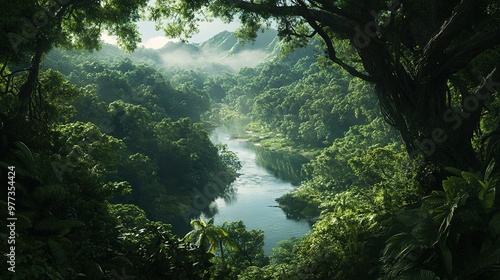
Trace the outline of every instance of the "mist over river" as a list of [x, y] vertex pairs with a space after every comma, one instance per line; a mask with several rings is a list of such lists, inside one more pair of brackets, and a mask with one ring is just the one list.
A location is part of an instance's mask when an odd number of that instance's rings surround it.
[[[241, 163], [242, 167], [239, 172], [241, 175], [231, 184], [235, 192], [231, 199], [218, 198], [212, 206], [216, 206], [217, 211], [214, 216], [215, 224], [220, 225], [225, 221], [229, 222], [242, 220], [248, 229], [260, 229], [264, 231], [265, 237], [265, 252], [268, 255], [277, 242], [294, 237], [300, 237], [307, 233], [310, 229], [309, 224], [305, 221], [299, 221], [288, 219], [282, 209], [277, 207], [278, 205], [275, 199], [286, 193], [291, 191], [295, 188], [291, 183], [275, 177], [272, 173], [256, 163], [260, 162], [264, 159], [257, 160], [257, 155], [252, 144], [240, 139], [231, 139], [231, 134], [227, 129], [220, 127], [212, 131], [211, 138], [213, 142], [220, 142], [227, 145], [230, 150], [236, 153]], [[201, 218], [208, 219], [203, 214]]]

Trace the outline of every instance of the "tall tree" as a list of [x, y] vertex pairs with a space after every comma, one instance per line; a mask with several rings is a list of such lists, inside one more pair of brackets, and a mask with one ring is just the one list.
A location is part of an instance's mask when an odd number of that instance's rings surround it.
[[[119, 45], [128, 50], [133, 50], [140, 39], [135, 23], [140, 17], [141, 12], [147, 4], [147, 0], [132, 0], [120, 1], [116, 0], [102, 1], [70, 0], [51, 0], [35, 1], [21, 0], [2, 4], [5, 14], [0, 21], [0, 36], [5, 39], [0, 45], [1, 78], [8, 80], [7, 87], [2, 92], [17, 92], [19, 97], [22, 101], [22, 109], [30, 109], [30, 116], [34, 115], [34, 95], [40, 91], [38, 76], [43, 55], [55, 47], [60, 47], [84, 50], [97, 50], [101, 45], [101, 35], [104, 31], [117, 36]], [[5, 72], [7, 64], [14, 65], [28, 65], [18, 71], [28, 73], [19, 88], [10, 88], [14, 74]]]
[[[166, 33], [172, 36], [188, 36], [196, 30], [196, 23], [205, 19], [200, 14], [217, 17], [230, 22], [237, 15], [242, 25], [237, 34], [243, 37], [254, 38], [263, 24], [277, 23], [280, 37], [296, 45], [305, 45], [309, 39], [315, 36], [323, 40], [327, 58], [353, 75], [373, 84], [385, 119], [400, 132], [410, 156], [422, 155], [429, 161], [442, 166], [453, 166], [477, 169], [484, 168], [493, 155], [478, 156], [471, 143], [491, 93], [495, 91], [500, 79], [500, 70], [498, 65], [500, 37], [500, 1], [470, 0], [437, 1], [433, 0], [412, 1], [403, 0], [391, 2], [386, 0], [367, 1], [283, 0], [238, 1], [222, 0], [177, 1], [157, 0], [151, 17], [164, 25]], [[499, 124], [491, 130], [500, 130]]]

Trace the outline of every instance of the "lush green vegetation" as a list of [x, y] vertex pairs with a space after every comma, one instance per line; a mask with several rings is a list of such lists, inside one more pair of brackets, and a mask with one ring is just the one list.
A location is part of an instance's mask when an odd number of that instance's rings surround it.
[[[224, 146], [211, 144], [205, 125], [200, 122], [200, 115], [210, 107], [208, 95], [195, 89], [188, 83], [178, 83], [175, 89], [156, 68], [114, 55], [105, 59], [96, 55], [52, 48], [56, 46], [67, 48], [96, 49], [99, 45], [99, 34], [104, 26], [132, 50], [137, 38], [133, 22], [145, 1], [131, 1], [127, 3], [110, 2], [101, 6], [72, 0], [68, 3], [28, 3], [24, 12], [28, 14], [51, 8], [57, 15], [45, 15], [47, 22], [32, 37], [9, 27], [24, 24], [16, 7], [6, 7], [15, 12], [2, 19], [2, 37], [23, 36], [23, 43], [2, 45], [1, 62], [1, 164], [2, 172], [12, 178], [9, 188], [2, 188], [2, 224], [5, 229], [8, 215], [17, 217], [15, 246], [15, 273], [8, 274], [14, 279], [120, 279], [128, 275], [144, 278], [195, 279], [207, 275], [213, 255], [182, 241], [171, 232], [171, 221], [184, 222], [204, 211], [207, 205], [195, 204], [196, 192], [203, 192], [207, 182], [216, 181], [219, 189], [206, 194], [205, 200], [209, 202], [223, 194], [239, 168], [238, 158]], [[89, 30], [75, 30], [75, 23], [86, 19]], [[116, 18], [116, 23], [97, 20], [102, 14]], [[32, 45], [32, 40], [47, 46]], [[2, 245], [8, 236], [2, 233]], [[14, 210], [7, 214], [8, 205]], [[66, 42], [66, 35], [73, 38]]]
[[[498, 40], [489, 36], [498, 36], [498, 1], [454, 1], [445, 3], [398, 1], [336, 1], [286, 1], [199, 1], [196, 7], [183, 0], [177, 6], [175, 18], [163, 9], [165, 2], [158, 1], [153, 16], [168, 22], [166, 34], [189, 36], [193, 31], [193, 14], [202, 8], [210, 15], [228, 20], [238, 16], [243, 25], [237, 32], [244, 38], [254, 38], [262, 25], [274, 21], [287, 44], [284, 49], [314, 44], [317, 37], [329, 61], [341, 67], [335, 69], [322, 59], [317, 63], [305, 60], [275, 62], [256, 69], [245, 69], [219, 82], [225, 91], [218, 119], [252, 122], [246, 130], [263, 132], [258, 141], [272, 149], [297, 150], [325, 148], [311, 160], [304, 168], [312, 176], [297, 191], [279, 199], [294, 216], [319, 217], [312, 232], [286, 249], [292, 257], [289, 262], [272, 262], [269, 266], [248, 269], [240, 276], [244, 279], [497, 279], [500, 247], [497, 241], [498, 193], [490, 190], [498, 186], [498, 113], [498, 96], [495, 81], [499, 81], [498, 60]], [[400, 139], [382, 121], [389, 124], [399, 132]], [[350, 79], [339, 68], [361, 80]], [[491, 81], [478, 84], [477, 76]], [[381, 114], [372, 109], [376, 103], [381, 109]], [[473, 241], [468, 236], [473, 233], [480, 237]]]
[[[7, 15], [0, 20], [0, 60], [0, 165], [7, 187], [1, 189], [1, 226], [5, 229], [15, 215], [15, 240], [0, 232], [3, 248], [15, 246], [15, 273], [8, 272], [11, 279], [255, 279], [497, 279], [500, 272], [500, 151], [500, 100], [498, 96], [499, 20], [499, 1], [396, 1], [387, 7], [388, 1], [220, 1], [157, 0], [149, 15], [158, 22], [167, 21], [165, 32], [173, 37], [194, 33], [200, 8], [208, 15], [229, 20], [238, 15], [243, 26], [236, 34], [244, 38], [254, 38], [262, 23], [274, 20], [284, 41], [253, 45], [252, 49], [267, 49], [273, 54], [279, 45], [286, 57], [272, 59], [254, 68], [235, 69], [221, 65], [212, 66], [226, 71], [215, 75], [194, 70], [161, 68], [160, 53], [143, 49], [128, 55], [109, 45], [97, 53], [79, 52], [102, 48], [99, 38], [102, 30], [118, 36], [120, 47], [133, 51], [139, 38], [135, 25], [147, 2], [139, 0], [94, 2], [78, 1], [20, 1], [2, 4]], [[213, 220], [191, 219], [192, 231], [180, 238], [170, 224], [198, 217], [216, 197], [227, 195], [227, 188], [241, 166], [236, 156], [223, 145], [211, 143], [207, 130], [216, 123], [240, 128], [238, 134], [261, 146], [261, 153], [278, 153], [282, 156], [271, 165], [277, 175], [289, 168], [285, 163], [296, 157], [309, 160], [295, 176], [304, 179], [297, 190], [277, 199], [289, 217], [310, 220], [314, 229], [302, 238], [283, 241], [266, 257], [263, 248], [264, 232], [257, 229], [248, 230], [242, 221], [216, 225]], [[219, 45], [217, 40], [230, 38], [225, 33], [204, 46], [229, 46], [234, 54], [240, 51], [231, 40]]]

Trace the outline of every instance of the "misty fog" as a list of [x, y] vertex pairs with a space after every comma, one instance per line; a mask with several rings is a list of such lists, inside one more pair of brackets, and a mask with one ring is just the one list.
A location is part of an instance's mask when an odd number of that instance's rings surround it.
[[197, 53], [184, 49], [178, 49], [161, 55], [161, 57], [166, 66], [184, 69], [192, 69], [221, 68], [228, 71], [237, 71], [244, 67], [254, 67], [265, 61], [269, 54], [264, 51], [260, 50], [246, 50], [233, 54], [229, 54], [226, 52], [218, 52], [213, 50], [209, 51], [201, 51]]

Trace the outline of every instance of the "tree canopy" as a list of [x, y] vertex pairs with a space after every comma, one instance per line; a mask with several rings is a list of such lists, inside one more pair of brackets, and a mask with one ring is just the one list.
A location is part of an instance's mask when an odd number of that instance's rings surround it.
[[[243, 26], [236, 32], [243, 38], [252, 39], [263, 25], [277, 24], [279, 35], [292, 47], [303, 46], [313, 37], [320, 38], [327, 58], [352, 75], [374, 84], [376, 92], [385, 120], [400, 132], [409, 154], [414, 157], [420, 155], [441, 166], [455, 166], [463, 168], [484, 169], [494, 154], [476, 154], [471, 143], [473, 137], [484, 137], [485, 130], [476, 134], [482, 114], [491, 100], [490, 96], [496, 89], [500, 76], [498, 68], [500, 36], [500, 3], [496, 1], [457, 0], [444, 2], [431, 0], [419, 1], [339, 1], [305, 0], [280, 1], [274, 0], [252, 1], [177, 1], [161, 0], [151, 11], [151, 17], [163, 25], [167, 35], [188, 37], [196, 31], [196, 23], [215, 16], [229, 22], [237, 16]], [[496, 145], [490, 140], [490, 146]], [[490, 130], [498, 129], [497, 125]]]
[[[97, 50], [102, 46], [101, 35], [104, 31], [117, 36], [119, 45], [125, 49], [131, 51], [135, 48], [140, 39], [135, 22], [140, 19], [142, 12], [147, 4], [147, 0], [107, 1], [62, 0], [22, 1], [2, 3], [2, 10], [7, 11], [0, 21], [0, 36], [5, 39], [0, 44], [1, 78], [5, 85], [1, 92], [16, 92], [18, 97], [22, 101], [19, 109], [21, 113], [29, 112], [29, 117], [34, 121], [39, 119], [37, 111], [41, 105], [37, 103], [38, 98], [33, 97], [41, 92], [38, 78], [42, 56], [56, 47], [81, 50]], [[27, 79], [23, 80], [17, 92], [14, 80], [23, 72], [27, 73]], [[6, 64], [22, 65], [21, 69], [11, 72], [6, 71]]]
[[[142, 49], [138, 54], [124, 58], [116, 47], [106, 46], [103, 53], [83, 53], [65, 50], [95, 50], [101, 47], [100, 37], [103, 31], [118, 36], [119, 46], [132, 51], [139, 39], [135, 24], [149, 1], [20, 0], [2, 3], [5, 14], [0, 20], [0, 70], [0, 173], [7, 175], [8, 188], [0, 188], [0, 226], [6, 227], [15, 196], [16, 240], [16, 271], [12, 279], [121, 279], [127, 276], [152, 279], [497, 279], [500, 266], [500, 220], [499, 165], [500, 149], [499, 78], [500, 9], [499, 0], [401, 1], [253, 0], [158, 0], [148, 13], [170, 36], [187, 38], [197, 30], [197, 23], [216, 17], [229, 21], [239, 16], [242, 26], [237, 32], [240, 37], [252, 40], [262, 26], [277, 25], [283, 51], [291, 55], [256, 67], [219, 75], [173, 69], [160, 69], [162, 54]], [[241, 167], [238, 157], [224, 145], [211, 143], [205, 120], [224, 122], [231, 119], [244, 120], [250, 141], [262, 143], [263, 154], [284, 153], [287, 157], [273, 161], [276, 170], [295, 169], [286, 163], [295, 155], [308, 156], [311, 161], [303, 166], [301, 174], [308, 174], [299, 188], [277, 200], [289, 218], [306, 218], [314, 227], [306, 236], [280, 243], [268, 259], [264, 252], [264, 231], [247, 228], [242, 221], [216, 225], [214, 220], [192, 220], [193, 230], [182, 240], [173, 234], [183, 223], [212, 211], [215, 198], [232, 196], [230, 184]], [[325, 54], [315, 59], [311, 52], [317, 47]], [[154, 66], [136, 62], [141, 55], [144, 61], [155, 61]], [[399, 131], [401, 139], [388, 124]]]

